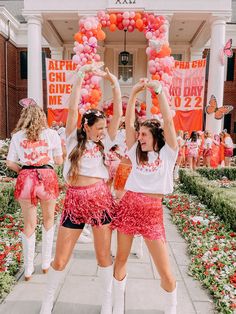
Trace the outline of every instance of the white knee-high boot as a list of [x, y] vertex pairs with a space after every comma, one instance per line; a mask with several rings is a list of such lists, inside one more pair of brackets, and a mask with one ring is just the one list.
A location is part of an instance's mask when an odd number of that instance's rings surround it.
[[107, 267], [100, 267], [99, 265], [99, 276], [101, 281], [102, 289], [103, 287], [102, 303], [101, 314], [112, 314], [112, 296], [113, 276], [113, 265], [111, 265]]
[[21, 233], [22, 239], [23, 248], [24, 262], [24, 271], [25, 279], [26, 281], [30, 280], [31, 276], [34, 271], [34, 263], [35, 245], [35, 231], [28, 239], [24, 233]]
[[124, 314], [125, 300], [125, 290], [127, 278], [127, 274], [124, 279], [121, 281], [116, 280], [113, 276], [113, 284], [114, 282], [113, 289], [114, 299], [113, 310], [113, 314]]
[[177, 312], [177, 285], [176, 283], [176, 287], [172, 292], [168, 292], [163, 289], [164, 293], [165, 301], [165, 314], [176, 314]]
[[42, 267], [43, 273], [47, 273], [50, 266], [52, 255], [52, 250], [54, 234], [54, 225], [48, 230], [46, 232], [46, 230], [42, 224]]
[[62, 277], [63, 277], [64, 272], [62, 271], [57, 271], [50, 267], [47, 276], [47, 285], [45, 291], [43, 300], [40, 312], [40, 314], [51, 314], [51, 310], [52, 311], [55, 294], [60, 282]]

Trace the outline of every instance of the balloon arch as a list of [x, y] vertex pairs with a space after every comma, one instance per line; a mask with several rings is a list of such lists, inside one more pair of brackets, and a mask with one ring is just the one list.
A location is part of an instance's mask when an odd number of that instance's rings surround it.
[[[79, 22], [79, 30], [74, 36], [75, 41], [73, 49], [75, 53], [73, 57], [73, 62], [81, 66], [92, 61], [100, 61], [100, 57], [97, 53], [98, 41], [103, 41], [106, 35], [102, 28], [108, 27], [111, 32], [127, 29], [128, 32], [132, 32], [136, 29], [141, 32], [143, 32], [148, 40], [148, 46], [146, 50], [148, 58], [148, 68], [152, 79], [161, 81], [165, 93], [169, 102], [171, 98], [169, 92], [172, 76], [172, 71], [174, 64], [174, 59], [170, 55], [171, 52], [168, 41], [166, 39], [167, 27], [165, 24], [166, 20], [165, 17], [143, 12], [130, 12], [126, 11], [122, 13], [107, 13], [104, 11], [98, 11], [97, 16], [82, 18]], [[85, 76], [81, 92], [82, 97], [79, 109], [82, 115], [86, 109], [96, 108], [101, 98], [101, 89], [99, 85], [100, 78], [88, 73]], [[152, 101], [151, 114], [159, 114], [159, 107], [158, 100], [154, 92], [152, 92]], [[145, 112], [146, 106], [145, 102], [140, 104], [140, 116]], [[104, 101], [104, 110], [110, 111], [110, 104]]]

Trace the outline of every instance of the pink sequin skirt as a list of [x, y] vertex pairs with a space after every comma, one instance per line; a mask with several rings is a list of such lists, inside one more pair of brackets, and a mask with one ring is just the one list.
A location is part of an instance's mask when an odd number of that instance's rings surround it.
[[116, 229], [120, 232], [130, 235], [141, 235], [145, 238], [152, 240], [160, 239], [166, 242], [166, 238], [165, 231], [163, 221], [163, 214], [162, 199], [158, 198], [150, 197], [143, 194], [130, 191], [127, 191], [119, 203], [116, 209], [116, 213], [111, 225], [112, 229]]
[[115, 205], [112, 195], [106, 183], [102, 180], [94, 184], [86, 186], [69, 186], [67, 190], [64, 205], [63, 211], [61, 217], [60, 224], [62, 225], [65, 220], [69, 218], [72, 223], [77, 224], [85, 223], [94, 226], [100, 226], [108, 219], [112, 219]]
[[31, 203], [36, 206], [38, 201], [38, 199], [43, 200], [48, 200], [57, 198], [59, 194], [58, 181], [56, 173], [53, 169], [24, 169], [20, 171], [20, 172], [17, 178], [14, 195], [17, 200], [31, 200]]

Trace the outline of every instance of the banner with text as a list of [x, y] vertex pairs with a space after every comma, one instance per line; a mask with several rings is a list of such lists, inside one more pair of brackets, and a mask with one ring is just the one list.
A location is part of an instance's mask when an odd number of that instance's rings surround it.
[[72, 60], [60, 60], [46, 59], [46, 66], [47, 88], [47, 98], [48, 118], [48, 122], [51, 126], [52, 121], [61, 122], [66, 122], [67, 114], [67, 105], [70, 93], [71, 93], [71, 84], [69, 83], [72, 77], [73, 73], [77, 66], [77, 65], [72, 62]]
[[179, 129], [191, 132], [193, 130], [202, 130], [203, 108], [204, 97], [205, 81], [206, 63], [206, 59], [203, 59], [190, 62], [179, 61], [175, 61], [175, 66], [173, 74], [172, 85], [170, 91], [172, 98], [171, 106], [176, 112], [174, 119], [176, 130], [180, 130]]

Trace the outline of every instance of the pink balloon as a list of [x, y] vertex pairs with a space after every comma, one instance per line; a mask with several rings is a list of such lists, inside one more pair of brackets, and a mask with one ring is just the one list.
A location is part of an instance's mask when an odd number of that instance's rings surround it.
[[152, 39], [152, 33], [151, 32], [147, 32], [146, 34], [146, 38], [149, 40], [150, 39]]
[[72, 62], [76, 64], [79, 64], [80, 62], [80, 57], [78, 55], [74, 55], [72, 58]]
[[82, 62], [85, 63], [87, 63], [87, 58], [83, 57], [85, 58], [82, 58]]
[[135, 12], [131, 11], [133, 12], [130, 12], [130, 18], [134, 18], [135, 16]]
[[151, 74], [155, 74], [156, 72], [156, 67], [155, 66], [151, 66], [149, 67], [149, 71]]
[[127, 27], [128, 32], [133, 32], [134, 30], [134, 26], [130, 25]]
[[83, 89], [82, 87], [81, 92], [82, 97], [83, 95], [87, 95], [88, 94], [88, 90], [84, 88]]
[[90, 50], [90, 46], [89, 45], [85, 45], [84, 47], [84, 51], [87, 52], [91, 51]]
[[92, 84], [97, 85], [99, 84], [100, 78], [101, 77], [96, 76], [92, 76], [91, 81]]
[[99, 60], [100, 62], [100, 55], [96, 54], [94, 57], [94, 60], [98, 62]]
[[93, 36], [89, 38], [89, 44], [97, 44], [97, 39]]
[[129, 19], [130, 15], [131, 14], [127, 11], [123, 13], [123, 18], [125, 19]]
[[104, 17], [105, 15], [105, 11], [101, 10], [102, 11], [99, 11], [97, 15], [99, 16], [97, 17]]
[[129, 24], [129, 20], [128, 19], [124, 19], [122, 22], [123, 26], [128, 26]]
[[90, 21], [86, 21], [84, 24], [84, 26], [86, 30], [90, 30], [92, 27], [92, 25]]
[[151, 51], [151, 49], [152, 48], [148, 47], [146, 49], [146, 54], [149, 55]]

